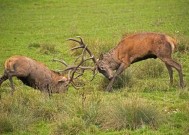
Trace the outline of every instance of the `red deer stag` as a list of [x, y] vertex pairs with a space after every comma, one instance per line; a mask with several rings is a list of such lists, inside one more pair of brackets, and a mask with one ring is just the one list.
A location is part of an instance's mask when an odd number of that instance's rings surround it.
[[172, 85], [173, 81], [173, 69], [171, 68], [175, 68], [178, 72], [180, 80], [180, 85], [183, 89], [184, 86], [182, 69], [181, 65], [173, 60], [171, 56], [176, 46], [176, 41], [168, 35], [156, 33], [137, 33], [139, 34], [134, 34], [123, 38], [118, 44], [118, 45], [107, 53], [101, 55], [98, 61], [96, 60], [90, 51], [80, 38], [81, 41], [73, 40], [79, 43], [83, 48], [87, 48], [86, 50], [90, 55], [96, 65], [97, 68], [99, 72], [103, 74], [104, 76], [110, 80], [110, 81], [107, 87], [107, 91], [111, 91], [113, 83], [116, 77], [121, 74], [124, 70], [132, 64], [136, 62], [150, 58], [158, 58], [162, 60], [165, 64], [168, 70], [168, 71], [170, 78], [170, 82]]
[[62, 75], [56, 72], [49, 69], [43, 64], [37, 61], [27, 57], [23, 56], [12, 56], [5, 61], [4, 69], [4, 73], [3, 75], [0, 79], [0, 86], [5, 80], [9, 79], [11, 85], [12, 91], [11, 93], [13, 94], [14, 90], [15, 90], [13, 82], [12, 77], [16, 77], [20, 80], [26, 85], [39, 90], [42, 91], [50, 93], [59, 93], [65, 91], [67, 88], [67, 84], [68, 86], [69, 79]]

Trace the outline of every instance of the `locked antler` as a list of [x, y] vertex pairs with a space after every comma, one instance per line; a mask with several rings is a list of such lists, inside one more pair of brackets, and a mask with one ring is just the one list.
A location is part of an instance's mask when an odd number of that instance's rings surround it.
[[[96, 65], [97, 61], [92, 53], [85, 44], [80, 36], [78, 36], [76, 37], [80, 39], [80, 41], [72, 38], [67, 39], [78, 43], [79, 43], [80, 46], [73, 47], [71, 50], [76, 50], [82, 48], [83, 50], [82, 49], [82, 54], [77, 57], [75, 61], [75, 62], [78, 61], [79, 58], [81, 58], [81, 60], [77, 67], [76, 66], [75, 71], [74, 70], [71, 78], [73, 77], [76, 71], [80, 66], [81, 68], [81, 65], [85, 62], [89, 60], [92, 60], [94, 62], [95, 66], [93, 67], [86, 67], [92, 70], [93, 72], [93, 76], [91, 80], [92, 81], [97, 73], [96, 72]], [[90, 57], [88, 58], [86, 58], [86, 52], [88, 53]]]
[[[74, 82], [74, 80], [80, 77], [84, 74], [85, 70], [89, 70], [93, 71], [93, 76], [91, 80], [92, 81], [97, 73], [96, 70], [96, 64], [97, 62], [94, 56], [88, 48], [87, 45], [85, 45], [81, 37], [76, 37], [80, 39], [80, 41], [72, 38], [69, 38], [68, 40], [76, 42], [80, 44], [80, 46], [78, 46], [71, 48], [72, 51], [75, 50], [82, 48], [83, 49], [81, 55], [80, 55], [76, 58], [75, 63], [81, 58], [81, 61], [76, 65], [68, 65], [65, 61], [56, 59], [53, 59], [53, 61], [56, 61], [61, 63], [67, 67], [65, 70], [59, 72], [68, 72], [69, 83], [67, 84], [71, 83], [76, 89], [76, 86]], [[93, 67], [82, 66], [84, 62], [89, 61], [87, 60], [92, 60], [95, 64], [95, 66]], [[90, 57], [88, 58], [86, 58], [86, 52], [88, 53]], [[75, 73], [77, 73], [77, 76], [75, 76]]]
[[[84, 74], [85, 70], [92, 70], [93, 72], [94, 68], [93, 67], [89, 67], [74, 65], [68, 65], [64, 60], [54, 59], [52, 60], [58, 62], [59, 62], [65, 66], [66, 66], [66, 69], [62, 70], [59, 70], [55, 72], [63, 73], [68, 72], [68, 80], [69, 80], [68, 84], [69, 84], [71, 83], [77, 90], [77, 87], [74, 82], [74, 80], [78, 78]], [[75, 76], [75, 73], [77, 73], [77, 76]]]
[[74, 41], [80, 44], [80, 46], [73, 47], [71, 50], [75, 50], [81, 48], [83, 48], [82, 54], [75, 60], [79, 59], [79, 57], [82, 57], [83, 60], [85, 55], [83, 54], [87, 51], [90, 56], [91, 57], [85, 60], [86, 61], [90, 59], [92, 59], [92, 60], [96, 65], [97, 61], [92, 53], [88, 48], [87, 45], [85, 45], [81, 37], [79, 36], [76, 37], [80, 39], [80, 41], [76, 40], [77, 39], [69, 38], [68, 40]]

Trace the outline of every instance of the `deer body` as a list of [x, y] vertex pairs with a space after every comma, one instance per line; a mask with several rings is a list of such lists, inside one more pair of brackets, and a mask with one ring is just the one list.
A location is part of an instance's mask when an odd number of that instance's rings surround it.
[[9, 79], [10, 83], [11, 83], [12, 93], [15, 90], [12, 78], [14, 76], [21, 80], [24, 84], [33, 88], [38, 89], [41, 91], [53, 93], [59, 93], [65, 91], [66, 88], [67, 90], [67, 85], [68, 79], [65, 77], [51, 70], [46, 66], [44, 64], [30, 58], [23, 56], [12, 56], [5, 61], [4, 69], [4, 73], [2, 77], [0, 79], [0, 86], [5, 80]]
[[[113, 83], [116, 77], [120, 74], [128, 67], [132, 64], [136, 62], [150, 58], [158, 58], [162, 60], [165, 64], [168, 70], [170, 77], [170, 82], [172, 85], [173, 81], [173, 72], [172, 68], [174, 68], [178, 71], [180, 80], [180, 86], [182, 87], [184, 86], [183, 79], [182, 68], [180, 64], [176, 62], [172, 59], [171, 55], [175, 48], [176, 43], [174, 39], [168, 36], [163, 34], [153, 33], [140, 33], [132, 35], [123, 38], [114, 49], [113, 49], [107, 53], [100, 56], [99, 60], [97, 63], [97, 67], [100, 73], [101, 73], [111, 81], [108, 85], [107, 89], [109, 92], [112, 88]], [[114, 73], [115, 69], [117, 71]]]

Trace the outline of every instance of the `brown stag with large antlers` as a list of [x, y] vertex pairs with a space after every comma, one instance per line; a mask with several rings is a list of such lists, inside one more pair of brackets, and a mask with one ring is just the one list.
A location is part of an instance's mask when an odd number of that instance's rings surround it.
[[[93, 74], [93, 79], [95, 75], [95, 67], [90, 67], [82, 66], [85, 62], [91, 59], [96, 63], [96, 61], [93, 57], [91, 52], [88, 50], [87, 46], [84, 45], [82, 39], [81, 40], [82, 44], [80, 46], [72, 48], [71, 50], [75, 50], [81, 48], [83, 49], [82, 54], [78, 57], [76, 58], [75, 62], [78, 62], [80, 59], [79, 64], [75, 65], [68, 65], [65, 61], [57, 59], [53, 59], [53, 61], [57, 61], [66, 66], [66, 69], [56, 72], [50, 69], [42, 63], [28, 57], [24, 56], [13, 56], [9, 58], [5, 61], [4, 68], [4, 73], [2, 77], [0, 79], [0, 86], [5, 80], [9, 79], [11, 86], [12, 92], [12, 96], [15, 89], [13, 82], [13, 77], [17, 77], [20, 80], [26, 85], [31, 87], [35, 89], [39, 89], [41, 91], [48, 92], [49, 94], [54, 93], [60, 93], [65, 91], [70, 83], [76, 88], [77, 88], [74, 82], [74, 80], [75, 80], [80, 77], [84, 74], [85, 70], [92, 70], [94, 75]], [[85, 55], [86, 51], [90, 54], [90, 58], [85, 58]], [[68, 72], [68, 77], [64, 77], [65, 72]], [[74, 39], [68, 39], [74, 41], [81, 43], [80, 42]]]
[[158, 58], [164, 62], [168, 70], [170, 78], [170, 82], [172, 85], [173, 81], [173, 69], [171, 68], [175, 68], [178, 72], [180, 80], [180, 85], [183, 89], [184, 86], [182, 69], [181, 65], [172, 59], [171, 55], [173, 52], [176, 46], [176, 40], [167, 35], [156, 33], [137, 33], [139, 34], [134, 34], [123, 38], [118, 44], [118, 45], [107, 53], [101, 55], [98, 61], [95, 58], [87, 47], [83, 42], [81, 38], [80, 37], [80, 41], [74, 39], [70, 39], [78, 43], [82, 46], [79, 48], [86, 48], [85, 50], [89, 53], [99, 72], [103, 74], [104, 76], [110, 80], [106, 90], [110, 91], [112, 90], [112, 86], [114, 81], [117, 76], [121, 74], [124, 70], [132, 64], [139, 61], [148, 59], [149, 58], [154, 58], [154, 59]]
[[[71, 65], [73, 66], [67, 65], [65, 61], [56, 59], [52, 60], [60, 62], [66, 66], [67, 68], [61, 72], [65, 72], [68, 71], [68, 77], [65, 77], [62, 73], [51, 70], [46, 66], [42, 63], [28, 57], [24, 56], [12, 56], [5, 61], [4, 68], [4, 73], [2, 77], [0, 79], [0, 86], [5, 80], [9, 79], [11, 85], [12, 93], [11, 91], [12, 96], [15, 89], [13, 82], [13, 77], [17, 77], [20, 80], [26, 85], [31, 87], [35, 89], [38, 89], [43, 92], [48, 92], [50, 96], [53, 93], [61, 93], [66, 91], [70, 83], [76, 88], [74, 84], [74, 80], [82, 76], [85, 70], [94, 70], [94, 68], [92, 67], [87, 67], [81, 66], [84, 62], [90, 59], [84, 59], [84, 56], [82, 56], [81, 63], [80, 61], [78, 65]], [[73, 48], [72, 50], [79, 48], [77, 47], [78, 48]], [[74, 75], [77, 73], [77, 76]]]

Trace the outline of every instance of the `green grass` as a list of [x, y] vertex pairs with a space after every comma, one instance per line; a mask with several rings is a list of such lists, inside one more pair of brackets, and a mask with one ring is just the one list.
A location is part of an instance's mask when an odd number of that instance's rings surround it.
[[103, 91], [109, 82], [102, 75], [98, 74], [92, 82], [88, 83], [91, 73], [87, 73], [80, 81], [85, 83], [84, 87], [77, 91], [72, 87], [64, 94], [55, 94], [50, 98], [45, 94], [27, 87], [15, 79], [16, 91], [13, 97], [10, 96], [10, 87], [8, 81], [3, 84], [0, 89], [0, 134], [8, 135], [11, 134], [35, 134], [44, 135], [48, 134], [57, 135], [61, 134], [102, 135], [121, 135], [126, 134], [143, 135], [176, 135], [189, 134], [189, 85], [189, 64], [189, 29], [188, 25], [189, 19], [189, 1], [185, 0], [151, 0], [153, 1], [145, 0], [98, 0], [94, 1], [88, 0], [66, 0], [62, 1], [56, 0], [0, 0], [0, 72], [3, 73], [3, 65], [5, 60], [12, 55], [24, 55], [45, 63], [50, 68], [55, 70], [64, 68], [61, 64], [52, 62], [53, 58], [63, 59], [71, 64], [78, 52], [74, 53], [69, 50], [75, 44], [70, 41], [65, 41], [69, 38], [72, 38], [79, 35], [94, 53], [96, 57], [114, 47], [124, 35], [131, 33], [151, 31], [165, 33], [178, 39], [178, 51], [174, 53], [174, 58], [182, 64], [186, 87], [182, 91], [178, 86], [178, 75], [174, 69], [174, 82], [173, 86], [169, 86], [169, 79], [167, 71], [163, 63], [159, 60], [148, 60], [134, 64], [127, 69], [123, 75], [118, 78], [114, 86], [114, 92], [110, 93]]

